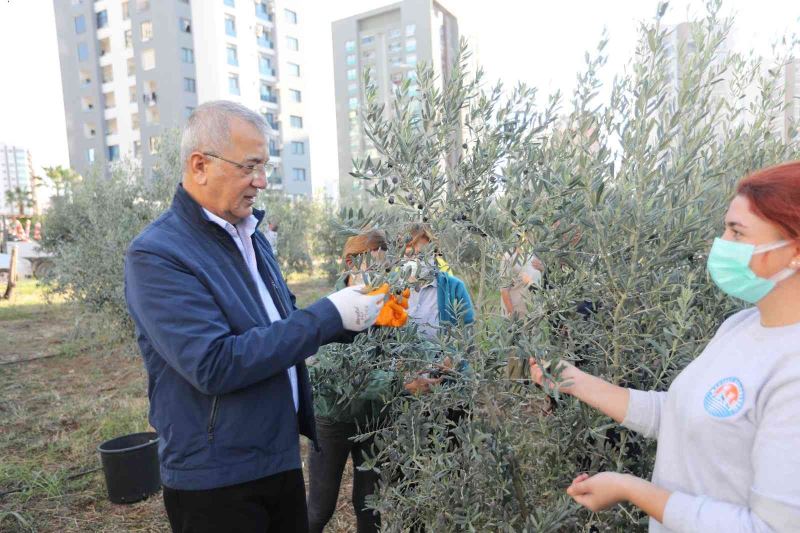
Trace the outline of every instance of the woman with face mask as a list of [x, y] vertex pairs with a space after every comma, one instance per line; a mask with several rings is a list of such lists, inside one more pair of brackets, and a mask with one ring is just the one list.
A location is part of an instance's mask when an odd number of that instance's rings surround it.
[[[628, 501], [650, 515], [650, 532], [747, 532], [800, 531], [800, 161], [760, 170], [741, 181], [725, 217], [725, 233], [712, 244], [707, 266], [711, 278], [723, 292], [753, 305], [726, 320], [701, 355], [677, 376], [667, 392], [642, 391], [618, 387], [563, 362], [560, 390], [605, 413], [623, 426], [659, 440], [652, 482], [629, 475], [611, 472], [577, 476], [566, 491], [575, 501], [595, 512]], [[531, 359], [531, 376], [541, 385], [543, 378], [541, 368]]]

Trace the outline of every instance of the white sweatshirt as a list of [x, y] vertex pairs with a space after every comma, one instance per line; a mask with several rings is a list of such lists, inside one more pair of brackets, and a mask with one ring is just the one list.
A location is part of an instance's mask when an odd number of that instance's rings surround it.
[[771, 328], [761, 326], [759, 309], [753, 308], [738, 313], [725, 321], [702, 354], [677, 376], [667, 392], [630, 391], [630, 400], [623, 426], [659, 441], [652, 483], [672, 492], [665, 509], [663, 526], [651, 518], [650, 531], [721, 533], [800, 531], [800, 324]]

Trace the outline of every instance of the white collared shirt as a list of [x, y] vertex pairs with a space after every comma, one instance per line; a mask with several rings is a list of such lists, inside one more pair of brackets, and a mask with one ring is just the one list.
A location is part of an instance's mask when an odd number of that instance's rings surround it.
[[[258, 289], [261, 300], [271, 322], [282, 320], [280, 314], [258, 271], [256, 257], [252, 241], [252, 236], [256, 230], [257, 220], [253, 214], [239, 222], [235, 226], [204, 208], [203, 210], [209, 219], [227, 231], [232, 237], [244, 259], [252, 278]], [[292, 366], [287, 371], [291, 386], [295, 411], [299, 410], [299, 400], [298, 383], [296, 367]]]

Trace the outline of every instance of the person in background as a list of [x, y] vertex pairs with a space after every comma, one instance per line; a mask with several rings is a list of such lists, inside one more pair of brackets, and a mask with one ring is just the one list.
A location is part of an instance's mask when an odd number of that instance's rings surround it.
[[197, 107], [190, 116], [181, 137], [182, 182], [177, 188], [171, 207], [133, 240], [125, 256], [125, 297], [148, 375], [150, 422], [158, 433], [160, 466], [164, 503], [173, 532], [304, 532], [308, 529], [304, 479], [301, 468], [299, 434], [316, 441], [312, 395], [305, 360], [327, 343], [348, 341], [375, 322], [383, 304], [383, 296], [364, 295], [358, 287], [349, 287], [299, 310], [265, 238], [258, 228], [265, 213], [252, 209], [269, 173], [267, 127], [262, 117], [239, 103], [212, 100]]
[[[650, 515], [650, 532], [796, 532], [800, 523], [800, 424], [800, 210], [800, 161], [759, 170], [741, 181], [725, 217], [725, 232], [712, 246], [706, 263], [711, 278], [724, 293], [754, 305], [726, 319], [704, 351], [677, 376], [667, 392], [633, 390], [614, 385], [563, 362], [560, 390], [605, 413], [623, 426], [659, 441], [652, 483], [631, 475], [612, 472], [578, 475], [566, 491], [575, 501], [594, 512], [628, 501]], [[532, 357], [530, 361], [532, 378], [541, 385], [545, 374]]]
[[278, 230], [279, 224], [277, 219], [272, 219], [268, 224], [267, 231], [265, 232], [265, 236], [272, 250], [273, 254], [277, 257], [278, 234]]
[[501, 271], [513, 280], [510, 286], [500, 288], [502, 314], [506, 317], [521, 317], [527, 313], [525, 295], [534, 287], [541, 287], [544, 270], [544, 266], [540, 259], [534, 255], [528, 258], [522, 256], [518, 246], [513, 252], [504, 254], [501, 264]]
[[[311, 379], [315, 389], [315, 401], [316, 421], [319, 449], [309, 451], [309, 496], [308, 517], [310, 533], [321, 533], [334, 514], [343, 472], [349, 456], [353, 465], [352, 502], [356, 518], [356, 530], [360, 533], [377, 532], [380, 525], [379, 515], [366, 508], [366, 497], [373, 493], [377, 485], [379, 475], [372, 470], [362, 471], [358, 469], [371, 450], [373, 439], [357, 442], [350, 440], [360, 434], [359, 429], [376, 423], [381, 416], [384, 402], [379, 395], [374, 394], [374, 386], [368, 386], [359, 398], [342, 398], [336, 391], [338, 387], [338, 376], [326, 373], [324, 369], [331, 365], [338, 367], [338, 361], [347, 356], [348, 347], [340, 346], [323, 349], [317, 354], [315, 364], [310, 366]], [[343, 264], [348, 273], [338, 281], [335, 290], [340, 290], [347, 286], [364, 284], [366, 274], [353, 272], [367, 271], [366, 255], [370, 254], [372, 261], [380, 263], [384, 260], [388, 242], [383, 231], [369, 230], [347, 239], [343, 252]], [[375, 382], [387, 377], [385, 372], [373, 370], [370, 375]], [[387, 394], [391, 387], [384, 387]]]

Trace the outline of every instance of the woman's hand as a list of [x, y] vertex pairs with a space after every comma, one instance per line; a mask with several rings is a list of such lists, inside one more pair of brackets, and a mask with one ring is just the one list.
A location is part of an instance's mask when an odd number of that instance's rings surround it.
[[[558, 361], [558, 367], [563, 369], [560, 374], [561, 381], [558, 384], [558, 391], [567, 394], [573, 394], [575, 390], [576, 379], [584, 373], [570, 363], [565, 361]], [[529, 360], [531, 379], [542, 387], [545, 380], [544, 371], [532, 356]], [[552, 389], [556, 389], [556, 385], [552, 380], [548, 380], [548, 386]]]
[[577, 476], [567, 490], [567, 494], [579, 504], [594, 512], [605, 510], [617, 504], [628, 500], [632, 483], [636, 478], [628, 475], [612, 472], [603, 472], [590, 477], [587, 473]]
[[416, 395], [430, 392], [431, 387], [441, 383], [443, 379], [442, 377], [436, 378], [431, 378], [423, 376], [419, 376], [412, 381], [405, 384], [404, 387], [406, 391]]

